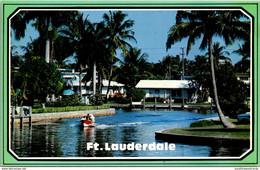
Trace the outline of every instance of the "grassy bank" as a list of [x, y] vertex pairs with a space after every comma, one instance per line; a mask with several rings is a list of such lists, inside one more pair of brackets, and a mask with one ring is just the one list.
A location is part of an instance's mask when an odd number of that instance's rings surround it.
[[75, 106], [59, 107], [46, 107], [45, 109], [41, 108], [34, 108], [32, 109], [32, 113], [44, 113], [59, 112], [76, 111], [87, 110], [91, 110], [104, 109], [108, 109], [111, 107], [108, 105], [102, 105], [98, 106]]
[[237, 127], [235, 128], [229, 129], [225, 128], [224, 129], [222, 125], [212, 125], [214, 126], [195, 127], [185, 128], [181, 128], [171, 129], [163, 131], [163, 132], [168, 133], [170, 133], [182, 135], [203, 136], [208, 137], [219, 137], [228, 138], [245, 139], [249, 139], [250, 137], [250, 125], [237, 125]]

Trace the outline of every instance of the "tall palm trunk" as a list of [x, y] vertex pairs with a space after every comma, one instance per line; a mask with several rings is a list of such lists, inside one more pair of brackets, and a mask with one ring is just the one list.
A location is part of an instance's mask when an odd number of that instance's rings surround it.
[[109, 76], [109, 80], [106, 94], [106, 98], [108, 98], [108, 94], [109, 92], [110, 86], [112, 79], [113, 71], [113, 67], [111, 67]]
[[101, 94], [102, 94], [102, 70], [99, 70], [98, 73], [98, 85], [99, 85], [98, 89], [98, 93]]
[[111, 64], [112, 62], [109, 75], [108, 79], [109, 79], [107, 90], [106, 95], [106, 99], [108, 99], [108, 95], [110, 87], [110, 85], [112, 80], [113, 72], [113, 68], [114, 58], [113, 56], [112, 60]]
[[51, 41], [51, 47], [52, 45], [51, 50], [51, 52], [50, 61], [54, 61], [55, 57], [54, 44], [54, 40]]
[[94, 61], [93, 68], [93, 95], [97, 94], [96, 93], [96, 61]]
[[79, 76], [79, 94], [82, 98], [82, 90], [81, 86], [82, 82], [81, 77], [82, 69], [80, 65]]
[[50, 61], [50, 40], [48, 39], [46, 40], [45, 49], [45, 60], [48, 64]]
[[213, 37], [209, 38], [209, 44], [208, 46], [210, 63], [211, 71], [212, 80], [214, 96], [215, 100], [216, 107], [217, 109], [218, 115], [224, 127], [228, 128], [232, 128], [237, 126], [234, 124], [225, 117], [220, 107], [219, 103], [217, 90], [216, 83], [215, 74], [214, 63], [212, 53], [212, 38]]

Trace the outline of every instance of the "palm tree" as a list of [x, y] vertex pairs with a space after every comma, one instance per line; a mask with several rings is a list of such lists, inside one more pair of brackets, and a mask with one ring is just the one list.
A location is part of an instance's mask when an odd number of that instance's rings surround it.
[[225, 117], [223, 113], [219, 104], [216, 82], [215, 75], [214, 64], [212, 52], [212, 42], [214, 36], [223, 36], [226, 45], [230, 45], [236, 39], [243, 38], [242, 35], [249, 31], [249, 23], [246, 21], [240, 21], [239, 19], [243, 14], [239, 11], [178, 11], [176, 17], [176, 24], [170, 28], [166, 45], [167, 49], [171, 48], [171, 45], [178, 41], [182, 40], [183, 38], [188, 37], [187, 50], [187, 55], [190, 51], [192, 44], [193, 46], [196, 40], [202, 37], [202, 40], [199, 48], [203, 50], [208, 48], [209, 59], [210, 63], [211, 73], [215, 103], [220, 120], [224, 127], [232, 128], [236, 126]]
[[130, 28], [134, 25], [134, 21], [129, 19], [126, 19], [127, 15], [121, 11], [112, 11], [114, 12], [109, 11], [109, 13], [104, 13], [103, 18], [105, 25], [107, 33], [108, 43], [108, 47], [110, 56], [109, 59], [110, 69], [108, 77], [109, 81], [108, 87], [106, 95], [107, 96], [109, 91], [110, 85], [112, 79], [113, 71], [113, 64], [115, 63], [116, 59], [116, 51], [117, 49], [121, 49], [125, 55], [126, 54], [128, 53], [128, 49], [132, 46], [126, 41], [128, 40], [132, 40], [136, 42], [136, 40], [134, 37], [134, 31]]
[[138, 81], [143, 78], [149, 74], [148, 72], [144, 72], [146, 71], [145, 68], [147, 64], [147, 59], [148, 55], [146, 53], [142, 53], [140, 49], [135, 48], [131, 48], [127, 54], [126, 55], [122, 54], [123, 59], [124, 57], [124, 62], [122, 63], [120, 67], [115, 70], [116, 76], [115, 75], [116, 80], [124, 84], [126, 84], [127, 88], [131, 88], [135, 86]]
[[[19, 40], [25, 36], [25, 31], [29, 23], [32, 22], [32, 27], [33, 25], [38, 32], [39, 32], [40, 36], [37, 41], [41, 43], [41, 56], [42, 56], [46, 55], [50, 53], [51, 55], [51, 59], [53, 59], [54, 61], [55, 55], [55, 40], [57, 39], [58, 35], [58, 29], [63, 26], [65, 25], [69, 25], [71, 22], [75, 17], [77, 13], [76, 11], [20, 11], [11, 21], [11, 27], [13, 28], [15, 35], [15, 39]], [[42, 48], [43, 44], [45, 44], [45, 48]]]
[[178, 78], [181, 71], [181, 61], [178, 55], [175, 57], [168, 55], [166, 56], [162, 59], [163, 60], [159, 62], [161, 67], [162, 73], [165, 75], [162, 75], [166, 78], [164, 79], [173, 80], [171, 79], [176, 79]]
[[246, 72], [250, 73], [250, 54], [249, 43], [247, 42], [241, 46], [242, 45], [238, 44], [239, 46], [239, 48], [238, 49], [233, 51], [232, 53], [237, 54], [243, 57], [242, 58], [242, 59], [235, 64], [235, 68], [237, 72], [242, 73], [246, 73]]
[[[212, 53], [212, 54], [214, 58], [215, 67], [217, 67], [219, 63], [219, 60], [223, 59], [226, 60], [231, 61], [231, 59], [230, 58], [225, 56], [225, 55], [229, 55], [231, 54], [227, 51], [225, 51], [225, 47], [224, 46], [220, 46], [220, 44], [221, 43], [217, 42], [213, 44]], [[206, 55], [209, 55], [209, 53], [206, 53]]]
[[82, 82], [82, 78], [81, 76], [83, 71], [85, 71], [88, 63], [90, 51], [89, 42], [89, 31], [88, 33], [89, 26], [89, 22], [87, 18], [83, 19], [83, 14], [79, 13], [78, 14], [70, 26], [64, 28], [61, 32], [62, 33], [64, 38], [68, 38], [71, 43], [71, 46], [75, 49], [73, 49], [76, 55], [74, 57], [77, 63], [76, 64], [76, 69], [78, 69], [79, 73], [79, 95], [82, 96], [82, 86], [81, 88]]
[[250, 51], [245, 44], [241, 46], [242, 45], [238, 44], [239, 46], [239, 48], [238, 49], [233, 51], [233, 53], [237, 54], [242, 56], [242, 60], [245, 60], [249, 58], [250, 54], [249, 53]]
[[97, 94], [96, 93], [96, 71], [98, 74], [98, 83], [99, 87], [98, 89], [98, 93], [101, 93], [102, 87], [102, 82], [103, 76], [106, 71], [107, 65], [108, 65], [109, 51], [107, 45], [107, 41], [106, 36], [107, 38], [107, 31], [106, 33], [104, 22], [99, 22], [101, 23], [89, 23], [89, 35], [88, 39], [92, 41], [89, 43], [90, 47], [90, 54], [88, 62], [90, 66], [93, 66], [92, 71], [93, 69], [93, 95]]

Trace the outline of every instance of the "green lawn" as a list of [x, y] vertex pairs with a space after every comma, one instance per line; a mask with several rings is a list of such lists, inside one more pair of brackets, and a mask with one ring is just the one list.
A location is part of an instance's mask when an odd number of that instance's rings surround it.
[[45, 109], [41, 108], [37, 107], [39, 108], [34, 108], [32, 109], [32, 113], [43, 113], [58, 112], [75, 111], [85, 110], [89, 110], [104, 109], [108, 109], [111, 107], [108, 105], [102, 105], [98, 106], [75, 106], [59, 107], [46, 107]]
[[188, 128], [179, 128], [166, 130], [163, 132], [185, 135], [205, 136], [212, 137], [214, 136], [221, 137], [245, 139], [249, 139], [250, 137], [250, 126], [248, 125], [237, 125], [237, 127], [231, 129], [225, 128], [224, 129], [222, 125], [215, 125], [213, 126], [198, 127]]

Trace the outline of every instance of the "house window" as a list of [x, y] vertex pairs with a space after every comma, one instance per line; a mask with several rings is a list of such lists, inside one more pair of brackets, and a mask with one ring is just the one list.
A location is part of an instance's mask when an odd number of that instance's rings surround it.
[[240, 77], [240, 80], [248, 81], [248, 77]]
[[157, 90], [156, 88], [155, 93], [155, 97], [160, 97], [159, 94], [160, 90]]
[[181, 90], [172, 90], [172, 97], [181, 97]]

